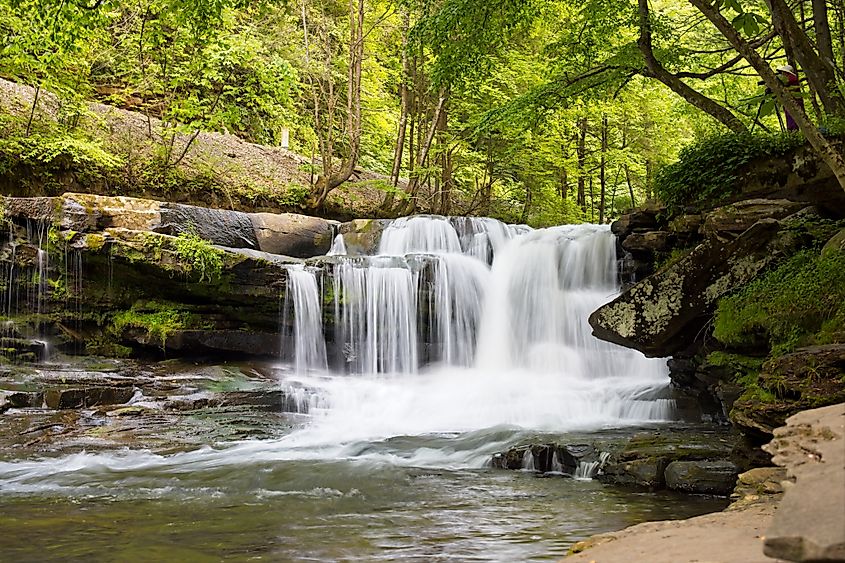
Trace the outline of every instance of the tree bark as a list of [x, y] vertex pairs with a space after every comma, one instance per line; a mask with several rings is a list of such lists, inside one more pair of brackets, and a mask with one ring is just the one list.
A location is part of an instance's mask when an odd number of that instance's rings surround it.
[[[801, 27], [790, 9], [784, 0], [766, 0], [773, 15], [773, 24], [777, 32], [783, 37], [788, 37], [793, 46], [796, 60], [805, 74], [808, 83], [821, 102], [825, 112], [829, 115], [845, 115], [845, 104], [835, 88], [835, 69], [832, 62], [828, 63], [816, 52], [807, 35]], [[713, 8], [714, 12], [724, 19], [718, 11]]]
[[793, 117], [800, 130], [816, 152], [831, 169], [835, 175], [841, 187], [845, 191], [845, 159], [841, 153], [824, 138], [816, 127], [811, 123], [804, 110], [796, 101], [770, 68], [767, 62], [740, 35], [727, 19], [707, 0], [689, 0], [706, 17], [710, 20], [729, 42], [748, 62], [759, 74], [767, 87], [771, 90], [777, 100]]
[[832, 40], [826, 0], [812, 0], [813, 19], [816, 37], [816, 42], [820, 56], [831, 65], [835, 65]]
[[655, 78], [668, 87], [674, 92], [684, 98], [687, 102], [711, 116], [731, 130], [738, 133], [746, 132], [747, 128], [730, 110], [694, 89], [665, 69], [653, 53], [651, 24], [648, 4], [648, 0], [638, 0], [639, 14], [639, 36], [637, 42], [638, 47], [644, 58], [646, 67], [645, 75]]
[[584, 213], [586, 213], [586, 203], [585, 184], [586, 180], [585, 173], [586, 149], [586, 138], [588, 125], [586, 117], [582, 117], [578, 119], [578, 142], [576, 147], [577, 165], [578, 178], [577, 179], [577, 203], [581, 208]]
[[601, 131], [600, 133], [601, 137], [600, 175], [600, 189], [599, 212], [599, 223], [603, 225], [605, 217], [605, 209], [606, 189], [607, 185], [606, 180], [606, 161], [608, 146], [608, 120], [606, 116], [602, 116]]

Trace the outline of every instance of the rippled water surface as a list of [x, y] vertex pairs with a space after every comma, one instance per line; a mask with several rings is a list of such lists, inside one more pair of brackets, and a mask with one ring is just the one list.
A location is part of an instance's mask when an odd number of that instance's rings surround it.
[[220, 450], [205, 449], [167, 456], [131, 451], [74, 455], [59, 459], [0, 464], [5, 481], [0, 506], [0, 560], [7, 561], [250, 561], [522, 561], [559, 559], [571, 544], [590, 535], [647, 520], [684, 517], [721, 508], [725, 502], [719, 499], [618, 491], [592, 481], [488, 469], [415, 467], [429, 449], [434, 452], [473, 446], [480, 439], [503, 438], [501, 429], [494, 435], [436, 436], [393, 439], [350, 447], [347, 458], [334, 460], [288, 460], [282, 442], [246, 442]]

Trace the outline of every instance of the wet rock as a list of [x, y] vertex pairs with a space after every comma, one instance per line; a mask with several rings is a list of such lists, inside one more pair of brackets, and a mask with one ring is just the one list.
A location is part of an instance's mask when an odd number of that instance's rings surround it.
[[168, 410], [185, 411], [191, 411], [210, 408], [245, 407], [260, 411], [296, 413], [301, 412], [294, 397], [280, 389], [255, 389], [253, 390], [224, 392], [220, 393], [211, 393], [205, 392], [192, 395], [171, 398], [164, 403], [163, 408]]
[[24, 408], [39, 407], [43, 404], [44, 398], [43, 393], [39, 392], [4, 391], [0, 389], [0, 413], [4, 412], [12, 408]]
[[158, 201], [138, 198], [119, 196], [103, 196], [91, 194], [67, 193], [58, 198], [62, 201], [62, 214], [61, 224], [63, 229], [84, 232], [90, 230], [100, 230], [108, 228], [121, 228], [133, 230], [153, 230], [161, 226], [161, 215], [160, 210], [162, 203]]
[[651, 253], [667, 251], [675, 241], [675, 235], [666, 231], [650, 231], [642, 233], [633, 233], [627, 236], [622, 243], [622, 248], [633, 253], [640, 252], [647, 252]]
[[218, 245], [236, 248], [248, 248], [259, 249], [259, 244], [249, 214], [242, 212], [198, 207], [167, 202], [160, 205], [161, 225], [154, 231], [173, 236], [192, 232], [204, 239]]
[[774, 454], [773, 462], [786, 467], [788, 476], [796, 482], [788, 488], [765, 536], [764, 552], [767, 556], [792, 561], [845, 561], [845, 527], [843, 523], [843, 512], [845, 505], [845, 435], [845, 402], [840, 404], [802, 412], [790, 418], [785, 427], [776, 429], [774, 441], [766, 448]]
[[200, 355], [208, 353], [235, 353], [252, 356], [264, 356], [279, 357], [282, 350], [282, 340], [278, 333], [266, 333], [238, 330], [178, 330], [167, 336], [165, 344], [167, 350], [190, 352], [190, 353]]
[[706, 241], [677, 262], [638, 283], [611, 302], [595, 311], [589, 318], [595, 336], [628, 347], [636, 349], [651, 357], [667, 357], [690, 346], [713, 314], [718, 298], [748, 282], [767, 267], [800, 248], [800, 242], [789, 234], [779, 235], [781, 224], [774, 219], [765, 219], [758, 222], [736, 239], [726, 243], [715, 240]]
[[637, 459], [622, 463], [609, 463], [597, 477], [600, 482], [617, 485], [642, 487], [652, 490], [661, 488], [665, 485], [664, 472], [666, 467], [669, 463], [669, 459], [665, 457], [651, 457], [642, 459]]
[[99, 210], [95, 208], [87, 208], [81, 203], [72, 198], [62, 198], [59, 224], [60, 229], [64, 231], [87, 232], [97, 230], [99, 221], [101, 214]]
[[738, 473], [738, 467], [729, 461], [697, 461], [693, 462], [685, 461], [674, 461], [666, 466], [664, 476], [668, 489], [697, 494], [729, 495], [734, 488]]
[[382, 233], [385, 228], [390, 224], [391, 220], [371, 219], [357, 219], [352, 221], [341, 223], [338, 229], [338, 233], [343, 235], [348, 254], [353, 256], [366, 255], [371, 255], [377, 253]]
[[248, 215], [253, 225], [260, 250], [266, 252], [300, 258], [307, 258], [326, 254], [332, 245], [333, 231], [331, 222], [320, 218], [287, 213], [283, 214], [256, 213]]
[[132, 387], [88, 387], [90, 388], [62, 389], [50, 389], [45, 392], [44, 397], [47, 407], [54, 409], [71, 409], [105, 405], [123, 404], [127, 402], [133, 397], [134, 391]]
[[782, 219], [806, 207], [806, 203], [789, 201], [785, 199], [774, 200], [766, 199], [752, 199], [737, 202], [733, 204], [718, 208], [707, 214], [704, 219], [702, 230], [706, 236], [719, 237], [734, 237], [748, 229], [763, 218]]
[[47, 346], [44, 341], [19, 338], [0, 338], [0, 353], [8, 359], [17, 362], [35, 362], [44, 360], [47, 356]]
[[694, 465], [705, 464], [712, 462], [728, 462], [736, 441], [735, 437], [723, 429], [692, 428], [652, 433], [640, 433], [633, 436], [621, 451], [613, 454], [596, 477], [600, 481], [608, 484], [643, 487], [652, 490], [663, 488], [667, 482], [666, 468], [674, 462], [689, 462]]
[[58, 203], [57, 198], [51, 197], [38, 197], [28, 198], [2, 197], [3, 214], [6, 218], [19, 219], [27, 219], [38, 221], [49, 222], [53, 220]]

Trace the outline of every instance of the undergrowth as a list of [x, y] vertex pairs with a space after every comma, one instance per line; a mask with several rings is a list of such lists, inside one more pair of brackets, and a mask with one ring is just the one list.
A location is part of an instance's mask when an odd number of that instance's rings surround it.
[[728, 346], [740, 347], [752, 345], [762, 338], [767, 341], [773, 356], [781, 355], [801, 346], [845, 341], [845, 252], [837, 250], [821, 255], [818, 251], [808, 250], [797, 254], [778, 267], [750, 284], [738, 293], [720, 300], [714, 326], [714, 337]]
[[659, 199], [666, 205], [671, 213], [676, 213], [689, 206], [715, 205], [737, 193], [741, 187], [738, 181], [741, 168], [754, 160], [762, 157], [782, 155], [803, 145], [805, 141], [799, 133], [741, 133], [728, 133], [702, 139], [681, 149], [677, 162], [663, 167], [657, 173], [654, 180], [654, 190]]
[[211, 243], [199, 236], [194, 232], [183, 232], [178, 235], [174, 242], [176, 253], [180, 261], [187, 271], [199, 275], [199, 282], [207, 281], [211, 282], [219, 279], [221, 275], [223, 266], [223, 252], [213, 247]]

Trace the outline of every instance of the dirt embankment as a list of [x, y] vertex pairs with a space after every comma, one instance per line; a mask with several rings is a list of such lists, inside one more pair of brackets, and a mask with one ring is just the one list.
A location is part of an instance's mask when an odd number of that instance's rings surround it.
[[[181, 129], [174, 135], [172, 125], [144, 114], [97, 103], [89, 103], [81, 110], [73, 109], [52, 93], [40, 91], [33, 115], [30, 138], [15, 155], [15, 146], [5, 146], [0, 171], [0, 190], [7, 195], [24, 196], [57, 195], [69, 191], [144, 197], [244, 211], [303, 212], [305, 197], [321, 162], [285, 149], [246, 142], [234, 135]], [[331, 194], [324, 213], [329, 218], [345, 219], [376, 216], [388, 183], [383, 175], [358, 168], [350, 181]], [[25, 137], [24, 132], [36, 95], [35, 88], [0, 79], [0, 110], [9, 121], [0, 133], [0, 140]], [[69, 130], [71, 135], [105, 151], [106, 162], [86, 157], [85, 150], [60, 145], [55, 133], [60, 127]], [[38, 137], [48, 146], [31, 150]]]

